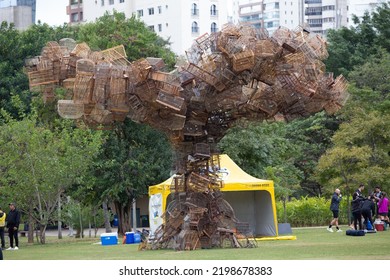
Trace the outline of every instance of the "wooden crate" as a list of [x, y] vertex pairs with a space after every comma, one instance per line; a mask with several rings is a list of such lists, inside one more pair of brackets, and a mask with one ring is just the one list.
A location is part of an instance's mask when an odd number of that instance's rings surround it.
[[84, 105], [81, 103], [76, 103], [72, 100], [58, 100], [57, 106], [57, 110], [60, 116], [67, 119], [79, 119], [83, 116], [84, 112]]
[[177, 96], [172, 95], [163, 91], [159, 91], [158, 95], [156, 99], [156, 102], [170, 108], [174, 110], [179, 111], [181, 110], [184, 104], [184, 98]]
[[41, 70], [29, 72], [28, 73], [29, 82], [30, 90], [33, 90], [38, 86], [49, 84], [57, 83], [59, 81], [54, 78], [52, 69], [47, 69], [45, 70]]

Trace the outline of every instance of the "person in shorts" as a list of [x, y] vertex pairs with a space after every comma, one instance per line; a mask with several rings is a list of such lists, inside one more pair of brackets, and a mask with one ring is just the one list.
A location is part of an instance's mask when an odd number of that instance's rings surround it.
[[342, 198], [342, 196], [340, 191], [341, 190], [337, 188], [333, 194], [331, 200], [330, 210], [331, 210], [333, 214], [333, 218], [330, 223], [327, 229], [329, 232], [333, 232], [332, 226], [335, 225], [337, 232], [342, 232], [338, 225], [339, 209], [339, 205]]

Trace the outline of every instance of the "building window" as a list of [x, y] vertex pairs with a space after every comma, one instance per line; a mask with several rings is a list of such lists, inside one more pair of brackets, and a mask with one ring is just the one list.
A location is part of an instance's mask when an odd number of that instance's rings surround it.
[[69, 4], [73, 5], [78, 4], [78, 0], [71, 0], [71, 3]]
[[193, 3], [191, 9], [191, 15], [195, 16], [193, 15], [198, 15], [199, 13], [199, 9], [197, 8], [197, 4], [195, 3]]
[[137, 10], [137, 13], [138, 17], [143, 17], [143, 10]]
[[154, 8], [148, 8], [148, 11], [149, 15], [154, 15]]
[[279, 2], [276, 2], [275, 5], [275, 9], [279, 9]]
[[161, 14], [162, 12], [162, 7], [160, 6], [158, 6], [158, 13]]
[[114, 0], [109, 0], [109, 5], [113, 5], [114, 4]]
[[217, 12], [218, 12], [215, 4], [213, 4], [212, 6], [211, 4], [210, 11], [210, 15], [213, 16], [217, 16]]
[[126, 1], [124, 0], [119, 0], [119, 3], [124, 3]]
[[211, 24], [211, 33], [215, 33], [218, 32], [217, 24], [214, 22]]
[[105, 1], [103, 0], [101, 0], [101, 6], [104, 6], [105, 5]]
[[71, 22], [78, 22], [79, 21], [79, 17], [78, 13], [72, 13], [71, 16]]
[[83, 12], [80, 12], [80, 20], [79, 18], [80, 22], [83, 21]]
[[199, 31], [198, 23], [194, 21], [192, 24], [192, 30], [191, 28], [192, 32], [193, 33], [198, 33]]
[[161, 32], [162, 32], [162, 24], [158, 24], [158, 31]]

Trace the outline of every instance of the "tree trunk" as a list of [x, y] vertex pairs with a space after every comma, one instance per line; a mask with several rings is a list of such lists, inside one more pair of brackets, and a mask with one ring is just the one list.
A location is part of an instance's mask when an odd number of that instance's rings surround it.
[[109, 213], [106, 201], [105, 200], [102, 204], [104, 216], [105, 233], [111, 233], [112, 231], [112, 229], [110, 223], [110, 213]]
[[61, 208], [61, 195], [59, 192], [58, 197], [59, 195], [58, 200], [58, 239], [62, 239], [62, 225]]
[[34, 219], [32, 214], [33, 212], [33, 206], [30, 206], [30, 210], [28, 214], [28, 242], [29, 244], [33, 244], [34, 242]]
[[126, 232], [130, 232], [132, 228], [130, 222], [131, 205], [129, 202], [126, 206], [118, 202], [114, 202], [116, 212], [118, 216], [118, 234], [122, 236], [124, 236]]
[[89, 234], [88, 235], [90, 239], [92, 236], [92, 225], [90, 219], [89, 220], [88, 224], [89, 228]]
[[84, 236], [84, 233], [82, 219], [81, 205], [79, 203], [79, 225], [80, 225], [78, 234], [77, 235], [81, 238], [85, 237]]
[[41, 224], [40, 226], [39, 235], [39, 239], [41, 244], [45, 244], [45, 235], [46, 227], [48, 226], [44, 225]]

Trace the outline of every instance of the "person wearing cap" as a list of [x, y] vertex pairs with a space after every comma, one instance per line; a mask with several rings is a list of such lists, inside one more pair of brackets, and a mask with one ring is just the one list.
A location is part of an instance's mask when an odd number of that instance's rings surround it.
[[[20, 212], [16, 208], [14, 203], [10, 203], [9, 205], [10, 209], [9, 213], [8, 213], [6, 221], [7, 221], [7, 225], [10, 241], [10, 247], [6, 250], [18, 250], [19, 243], [18, 236], [18, 230], [20, 222]], [[15, 241], [15, 248], [14, 245], [14, 239]]]
[[5, 236], [4, 238], [5, 227], [6, 215], [7, 217], [6, 213], [3, 212], [1, 206], [0, 208], [0, 233], [1, 245], [1, 249], [4, 250], [5, 248]]

